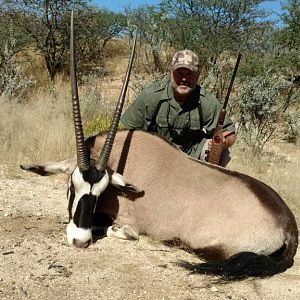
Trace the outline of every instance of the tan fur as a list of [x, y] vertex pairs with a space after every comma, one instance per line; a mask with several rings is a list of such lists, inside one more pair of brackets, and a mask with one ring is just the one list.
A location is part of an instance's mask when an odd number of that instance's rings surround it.
[[[271, 254], [282, 247], [292, 235], [295, 243], [291, 256], [295, 254], [297, 243], [297, 228], [294, 217], [282, 200], [273, 190], [256, 180], [250, 177], [191, 159], [171, 145], [158, 137], [151, 134], [139, 131], [123, 131], [117, 133], [109, 164], [111, 168], [123, 174], [127, 181], [146, 191], [143, 197], [132, 200], [117, 195], [115, 190], [112, 186], [100, 196], [99, 202], [100, 210], [116, 216], [116, 221], [121, 227], [129, 223], [139, 234], [148, 234], [160, 240], [168, 240], [179, 239], [197, 252], [207, 249], [215, 249], [221, 253], [216, 259], [223, 259], [242, 251], [249, 251], [259, 254]], [[98, 136], [95, 141], [97, 151], [92, 150], [94, 157], [100, 148], [105, 138]], [[271, 202], [266, 206], [266, 200]], [[262, 187], [256, 190], [257, 185]]]

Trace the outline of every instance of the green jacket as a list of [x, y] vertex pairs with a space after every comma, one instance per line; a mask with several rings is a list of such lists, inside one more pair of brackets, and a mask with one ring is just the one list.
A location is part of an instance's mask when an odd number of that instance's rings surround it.
[[[122, 116], [121, 121], [127, 129], [140, 129], [157, 132], [160, 136], [178, 145], [180, 149], [189, 155], [195, 158], [199, 158], [204, 144], [207, 139], [212, 137], [213, 131], [217, 124], [219, 113], [222, 107], [219, 101], [211, 94], [202, 87], [198, 85], [189, 98], [182, 106], [175, 99], [171, 82], [169, 78], [166, 78], [144, 88], [132, 104]], [[231, 119], [226, 115], [224, 123], [224, 130], [235, 131], [235, 128]]]

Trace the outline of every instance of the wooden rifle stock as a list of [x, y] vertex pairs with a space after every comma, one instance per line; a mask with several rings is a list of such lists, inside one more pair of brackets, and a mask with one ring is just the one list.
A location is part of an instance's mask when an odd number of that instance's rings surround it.
[[221, 155], [223, 148], [224, 139], [223, 130], [223, 126], [226, 114], [226, 109], [231, 91], [233, 86], [240, 60], [241, 56], [239, 52], [237, 59], [228, 89], [223, 106], [220, 112], [218, 122], [213, 134], [211, 147], [208, 154], [207, 161], [210, 163], [219, 165]]
[[[223, 141], [224, 137], [223, 132], [223, 123], [225, 118], [226, 112], [226, 110], [222, 108], [217, 125], [214, 131], [214, 134], [212, 138], [211, 148], [210, 148], [207, 161], [210, 163], [218, 165], [220, 161], [221, 154], [223, 149]], [[219, 122], [221, 118], [223, 118], [223, 122]]]

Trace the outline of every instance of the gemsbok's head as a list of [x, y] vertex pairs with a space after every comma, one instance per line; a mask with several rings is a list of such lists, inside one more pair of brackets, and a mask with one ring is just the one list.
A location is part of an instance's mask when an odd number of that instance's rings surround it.
[[131, 56], [128, 65], [126, 74], [114, 115], [112, 120], [112, 124], [109, 131], [101, 153], [97, 161], [90, 159], [90, 155], [84, 140], [80, 110], [77, 83], [74, 43], [73, 11], [71, 18], [70, 48], [72, 97], [73, 114], [76, 140], [77, 156], [77, 166], [71, 175], [69, 180], [68, 191], [68, 198], [69, 204], [68, 208], [69, 214], [69, 222], [67, 226], [67, 237], [68, 243], [83, 248], [88, 247], [92, 240], [92, 225], [93, 215], [95, 210], [98, 197], [106, 188], [111, 180], [115, 182], [119, 181], [121, 185], [126, 184], [122, 182], [122, 177], [115, 173], [109, 175], [107, 169], [107, 165], [119, 122], [123, 106], [133, 61], [134, 57], [137, 33], [135, 35], [132, 47]]

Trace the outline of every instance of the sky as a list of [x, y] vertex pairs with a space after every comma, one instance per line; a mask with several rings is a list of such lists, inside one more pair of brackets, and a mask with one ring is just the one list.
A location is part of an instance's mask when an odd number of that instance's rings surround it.
[[[113, 11], [123, 11], [125, 7], [136, 8], [142, 5], [156, 5], [160, 3], [160, 0], [108, 0], [92, 0], [92, 3], [95, 5], [106, 8]], [[274, 18], [281, 10], [281, 2], [285, 1], [283, 0], [276, 0], [274, 1], [264, 1], [266, 2], [262, 4], [262, 7], [271, 11], [274, 12]]]
[[139, 0], [92, 0], [92, 3], [102, 7], [108, 8], [109, 10], [118, 11], [123, 11], [124, 9], [124, 7], [128, 7], [130, 4], [130, 8], [136, 8], [142, 5], [156, 5], [160, 3], [160, 0], [145, 0], [147, 1]]

